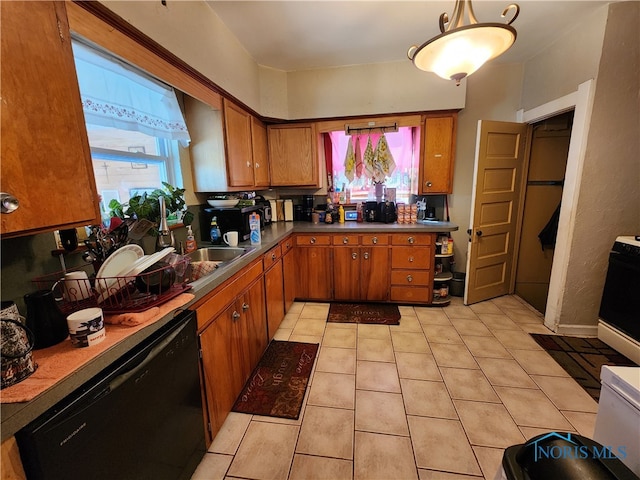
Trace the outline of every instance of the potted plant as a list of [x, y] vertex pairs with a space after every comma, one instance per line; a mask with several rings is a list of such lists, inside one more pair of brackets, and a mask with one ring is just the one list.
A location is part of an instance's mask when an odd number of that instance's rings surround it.
[[111, 217], [118, 217], [123, 220], [130, 218], [138, 221], [147, 220], [151, 224], [149, 228], [145, 233], [150, 233], [154, 236], [158, 236], [158, 227], [161, 217], [159, 202], [160, 196], [165, 199], [166, 212], [167, 216], [182, 213], [182, 219], [181, 223], [186, 226], [191, 224], [194, 218], [193, 213], [186, 210], [186, 203], [184, 199], [184, 195], [185, 189], [177, 188], [163, 181], [163, 189], [156, 189], [150, 193], [145, 192], [130, 198], [129, 202], [121, 203], [117, 199], [112, 199], [108, 205]]

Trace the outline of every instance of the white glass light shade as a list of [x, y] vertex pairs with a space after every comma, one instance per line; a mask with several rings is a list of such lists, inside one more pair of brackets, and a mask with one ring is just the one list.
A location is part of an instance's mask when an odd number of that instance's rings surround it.
[[474, 24], [460, 27], [435, 37], [414, 50], [409, 50], [409, 55], [416, 67], [422, 70], [433, 72], [445, 79], [453, 79], [459, 84], [460, 80], [478, 70], [485, 62], [499, 56], [512, 46], [516, 38], [516, 32], [514, 28], [506, 24], [494, 23], [485, 23], [483, 24]]

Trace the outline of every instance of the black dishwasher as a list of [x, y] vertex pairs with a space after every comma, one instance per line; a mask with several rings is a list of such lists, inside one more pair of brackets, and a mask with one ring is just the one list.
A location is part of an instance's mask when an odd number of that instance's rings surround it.
[[205, 453], [203, 413], [199, 379], [197, 327], [195, 312], [185, 311], [85, 384], [21, 430], [16, 435], [27, 479], [102, 479], [106, 480], [189, 479]]

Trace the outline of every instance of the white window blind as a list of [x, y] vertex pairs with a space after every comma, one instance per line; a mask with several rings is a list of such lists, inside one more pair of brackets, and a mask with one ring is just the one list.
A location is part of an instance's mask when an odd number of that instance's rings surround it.
[[134, 67], [79, 42], [73, 41], [74, 55], [84, 114], [86, 123], [132, 131], [138, 131], [156, 137], [179, 141], [186, 148], [191, 140], [175, 94], [172, 88], [152, 78]]

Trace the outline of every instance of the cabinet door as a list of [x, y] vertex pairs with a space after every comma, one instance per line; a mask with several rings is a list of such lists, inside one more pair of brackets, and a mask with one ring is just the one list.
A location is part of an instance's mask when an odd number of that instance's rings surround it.
[[200, 342], [202, 354], [201, 363], [207, 402], [208, 416], [211, 427], [211, 441], [224, 422], [244, 384], [244, 373], [246, 369], [242, 355], [241, 342], [240, 314], [235, 301], [209, 325], [200, 335]]
[[387, 247], [360, 247], [361, 259], [361, 272], [360, 277], [361, 287], [360, 298], [370, 301], [385, 301], [388, 299], [390, 278], [389, 279], [390, 264], [389, 251]]
[[267, 320], [265, 306], [265, 299], [263, 279], [261, 278], [252, 284], [242, 296], [241, 303], [242, 316], [241, 320], [243, 331], [247, 335], [243, 344], [245, 363], [246, 368], [243, 373], [243, 377], [242, 385], [247, 380], [260, 359], [266, 348], [268, 343], [267, 332]]
[[362, 280], [360, 275], [361, 257], [360, 249], [357, 247], [333, 247], [333, 264], [334, 300], [351, 300], [356, 301], [361, 300], [361, 282]]
[[277, 125], [268, 127], [268, 140], [271, 186], [307, 186], [320, 187], [318, 171], [317, 150], [317, 140], [314, 124], [295, 124], [293, 125]]
[[[297, 279], [298, 277], [296, 269], [295, 252], [293, 249], [288, 249], [284, 255], [282, 260], [283, 264], [284, 284], [284, 301], [285, 313], [289, 310], [294, 302], [297, 295]], [[292, 243], [294, 242], [290, 239], [284, 242]]]
[[268, 270], [264, 274], [265, 286], [266, 302], [268, 329], [268, 338], [271, 340], [283, 319], [285, 312], [284, 280], [283, 261], [281, 258]]
[[297, 270], [299, 273], [297, 277], [297, 296], [301, 298], [312, 300], [323, 300], [327, 301], [332, 299], [332, 249], [325, 246], [306, 246], [296, 248]]
[[2, 235], [6, 237], [97, 223], [100, 217], [99, 204], [72, 51], [65, 2], [28, 2], [6, 1], [0, 3], [2, 23], [1, 48], [1, 127], [2, 191], [14, 195], [21, 205], [13, 213], [0, 215]]
[[424, 155], [420, 170], [421, 176], [419, 194], [441, 194], [452, 193], [456, 119], [454, 115], [440, 117], [428, 117], [425, 122], [424, 135]]
[[266, 126], [259, 120], [252, 116], [251, 121], [252, 152], [254, 171], [254, 182], [256, 187], [270, 187], [270, 180], [268, 154], [267, 131]]
[[229, 185], [233, 187], [252, 187], [254, 184], [254, 171], [252, 155], [251, 130], [251, 115], [240, 108], [231, 102], [225, 99], [224, 102], [224, 115], [227, 161], [227, 172]]

